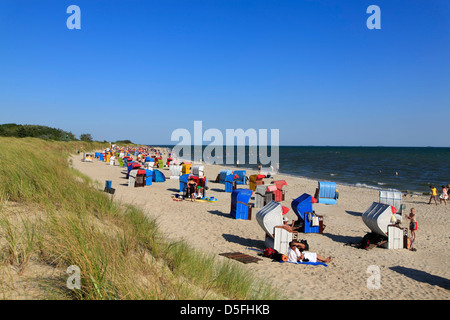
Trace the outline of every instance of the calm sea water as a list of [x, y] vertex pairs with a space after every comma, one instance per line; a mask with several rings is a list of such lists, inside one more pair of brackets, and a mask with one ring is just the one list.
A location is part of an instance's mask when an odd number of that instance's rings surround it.
[[[381, 189], [392, 189], [415, 192], [428, 192], [430, 183], [435, 185], [439, 191], [441, 185], [450, 183], [450, 148], [418, 147], [330, 147], [280, 146], [279, 151], [279, 173], [305, 177], [325, 181], [332, 181], [352, 185]], [[244, 153], [248, 160], [249, 152], [249, 147], [236, 147], [235, 156], [235, 163], [238, 156]], [[241, 159], [239, 167], [250, 168], [257, 168], [257, 164], [252, 165], [244, 164]], [[226, 157], [225, 147], [222, 155]]]

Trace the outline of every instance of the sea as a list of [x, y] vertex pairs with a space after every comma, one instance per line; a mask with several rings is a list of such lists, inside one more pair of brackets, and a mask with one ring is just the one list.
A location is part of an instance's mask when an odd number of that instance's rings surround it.
[[[438, 147], [344, 147], [322, 146], [279, 146], [279, 173], [289, 175], [309, 178], [321, 181], [333, 181], [337, 183], [361, 187], [384, 190], [389, 189], [412, 193], [429, 194], [429, 185], [435, 185], [440, 192], [442, 185], [450, 184], [450, 148]], [[259, 160], [255, 163], [250, 164], [250, 159], [254, 154], [254, 148], [240, 146], [236, 146], [233, 153], [235, 162], [226, 164], [227, 151], [225, 147], [218, 154], [222, 161], [215, 160], [224, 165], [236, 166], [238, 159], [240, 168], [257, 169]], [[263, 168], [267, 168], [271, 165], [261, 164]], [[273, 162], [272, 167], [276, 170], [277, 165]], [[194, 147], [191, 148], [191, 155], [194, 155]], [[171, 150], [175, 146], [164, 146]], [[271, 152], [270, 147], [267, 154], [270, 158]], [[246, 160], [242, 161], [244, 155]], [[189, 160], [193, 160], [191, 156]]]

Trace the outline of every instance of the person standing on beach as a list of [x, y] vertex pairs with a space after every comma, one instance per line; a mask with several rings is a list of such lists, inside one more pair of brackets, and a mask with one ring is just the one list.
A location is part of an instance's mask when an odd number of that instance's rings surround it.
[[406, 218], [410, 219], [410, 224], [409, 228], [411, 233], [411, 248], [416, 238], [416, 231], [418, 230], [418, 226], [416, 217], [415, 208], [411, 208], [410, 214], [409, 215], [405, 215], [406, 217]]
[[448, 188], [443, 185], [442, 187], [442, 191], [440, 197], [440, 202], [441, 204], [443, 200], [446, 206], [447, 203], [448, 195]]
[[436, 200], [437, 194], [437, 189], [432, 185], [430, 185], [430, 188], [432, 193], [430, 197], [430, 199], [428, 203], [429, 204], [431, 204], [431, 200], [434, 199], [436, 206], [437, 204], [437, 198]]

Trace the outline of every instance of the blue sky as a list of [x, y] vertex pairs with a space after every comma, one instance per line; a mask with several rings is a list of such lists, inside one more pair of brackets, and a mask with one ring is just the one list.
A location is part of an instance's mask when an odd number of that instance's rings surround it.
[[[91, 133], [94, 139], [109, 140], [127, 139], [144, 144], [169, 144], [172, 131], [180, 127], [193, 131], [193, 120], [203, 120], [203, 129], [216, 128], [225, 133], [225, 129], [280, 129], [280, 145], [387, 146], [449, 146], [450, 98], [450, 0], [380, 1], [344, 0], [202, 0], [82, 1], [0, 0], [0, 123], [40, 124], [71, 131], [75, 134]], [[69, 30], [66, 25], [68, 5], [78, 5], [81, 10], [81, 30]], [[366, 25], [368, 5], [378, 5], [381, 10], [381, 30], [369, 30]]]

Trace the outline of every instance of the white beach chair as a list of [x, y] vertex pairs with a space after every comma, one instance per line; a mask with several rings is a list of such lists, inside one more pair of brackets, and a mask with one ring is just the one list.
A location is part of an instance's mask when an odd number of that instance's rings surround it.
[[294, 233], [287, 230], [283, 228], [283, 217], [282, 219], [283, 212], [282, 205], [278, 202], [272, 201], [266, 205], [256, 214], [256, 218], [260, 226], [265, 232], [265, 246], [272, 248], [282, 254], [288, 255], [289, 243], [292, 241]]

